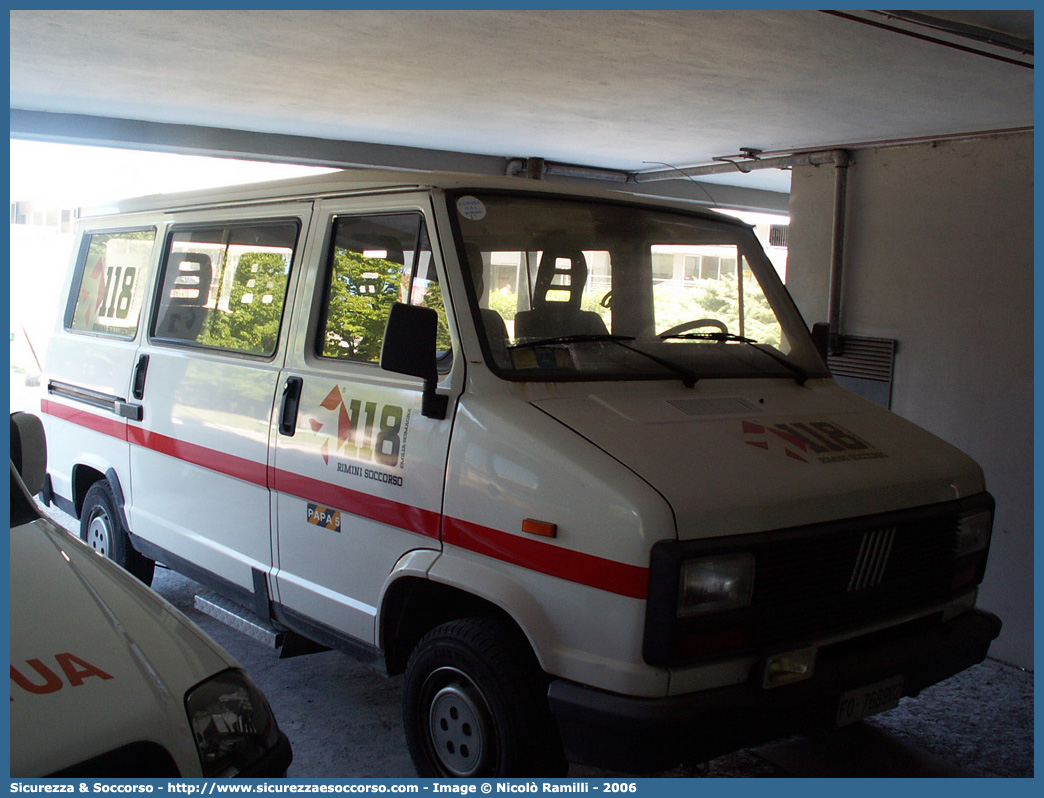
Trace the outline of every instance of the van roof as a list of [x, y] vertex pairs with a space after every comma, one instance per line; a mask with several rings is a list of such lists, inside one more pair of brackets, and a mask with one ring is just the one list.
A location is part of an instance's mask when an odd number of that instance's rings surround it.
[[384, 170], [360, 168], [350, 168], [327, 174], [167, 194], [159, 194], [121, 200], [100, 207], [85, 209], [80, 218], [86, 218], [154, 211], [169, 211], [259, 202], [277, 199], [301, 199], [339, 196], [371, 192], [440, 189], [460, 189], [520, 191], [553, 195], [627, 202], [644, 205], [674, 208], [744, 227], [751, 226], [739, 220], [683, 200], [673, 200], [625, 191], [597, 188], [518, 177], [414, 170]]

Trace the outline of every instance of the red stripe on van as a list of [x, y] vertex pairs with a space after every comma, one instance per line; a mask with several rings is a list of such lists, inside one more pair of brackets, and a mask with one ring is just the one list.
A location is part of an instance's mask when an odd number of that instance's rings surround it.
[[72, 407], [47, 399], [41, 399], [41, 412], [46, 414], [121, 440], [127, 440], [127, 426], [124, 421]]
[[394, 526], [435, 539], [439, 537], [439, 513], [376, 496], [285, 471], [273, 468], [269, 470], [272, 489], [300, 498], [315, 502], [359, 516]]
[[563, 548], [557, 545], [540, 542], [461, 520], [446, 517], [443, 526], [443, 542], [531, 570], [635, 599], [646, 599], [648, 591], [648, 568], [631, 565]]
[[266, 465], [194, 444], [182, 441], [154, 432], [136, 427], [128, 427], [128, 440], [132, 443], [155, 452], [166, 455], [267, 488]]
[[[41, 403], [41, 412], [190, 463], [301, 498], [320, 503], [363, 517], [435, 539], [439, 538], [440, 513], [397, 502], [288, 472], [125, 424], [44, 399]], [[648, 590], [648, 569], [571, 550], [552, 544], [532, 540], [462, 520], [446, 517], [442, 527], [443, 541], [478, 554], [569, 581], [635, 599], [646, 599]]]

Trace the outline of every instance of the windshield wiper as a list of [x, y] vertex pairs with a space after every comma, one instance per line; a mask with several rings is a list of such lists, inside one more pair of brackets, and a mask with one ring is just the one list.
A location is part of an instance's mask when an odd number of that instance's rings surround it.
[[714, 331], [716, 332], [694, 332], [682, 333], [666, 336], [658, 336], [664, 339], [708, 340], [719, 342], [737, 342], [749, 345], [758, 351], [770, 357], [791, 371], [799, 385], [804, 385], [809, 378], [808, 374], [803, 368], [792, 362], [774, 349], [758, 342], [754, 339], [747, 338], [730, 332]]
[[729, 332], [717, 332], [689, 332], [657, 336], [663, 340], [679, 339], [692, 340], [707, 340], [719, 342], [738, 342], [752, 344], [756, 343], [755, 339], [748, 338]]
[[772, 348], [755, 342], [747, 342], [758, 351], [769, 356], [792, 372], [798, 385], [803, 386], [809, 378], [809, 374], [805, 369], [790, 361], [783, 355]]
[[594, 334], [576, 334], [543, 338], [513, 344], [507, 349], [533, 348], [548, 345], [576, 343], [601, 342], [605, 341], [614, 342], [636, 340], [633, 336], [616, 335], [607, 333], [596, 333]]
[[629, 345], [624, 342], [636, 340], [634, 336], [617, 335], [606, 333], [604, 334], [581, 334], [544, 338], [512, 345], [507, 349], [532, 348], [547, 345], [578, 343], [603, 342], [613, 343], [623, 348], [641, 355], [657, 364], [682, 377], [683, 385], [690, 388], [694, 386], [699, 378], [696, 373], [672, 362]]

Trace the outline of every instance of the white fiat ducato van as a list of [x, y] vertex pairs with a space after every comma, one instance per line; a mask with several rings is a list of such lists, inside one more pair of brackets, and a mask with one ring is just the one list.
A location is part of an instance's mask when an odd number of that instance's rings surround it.
[[41, 513], [31, 495], [44, 487], [46, 446], [41, 420], [29, 413], [11, 414], [10, 545], [10, 776], [80, 778], [243, 777], [275, 777], [284, 775], [293, 757], [289, 741], [281, 731], [263, 694], [230, 656], [172, 606], [112, 562], [100, 556]]
[[835, 385], [794, 304], [748, 225], [690, 206], [512, 178], [352, 170], [320, 178], [128, 201], [115, 212], [83, 218], [63, 316], [50, 348], [45, 416], [53, 447], [48, 497], [81, 519], [81, 536], [146, 581], [159, 560], [250, 608], [285, 635], [353, 653], [390, 674], [405, 672], [404, 719], [410, 751], [422, 776], [555, 775], [570, 761], [648, 772], [788, 733], [852, 723], [982, 660], [1001, 622], [974, 607], [991, 537], [993, 503], [977, 464], [936, 437]]

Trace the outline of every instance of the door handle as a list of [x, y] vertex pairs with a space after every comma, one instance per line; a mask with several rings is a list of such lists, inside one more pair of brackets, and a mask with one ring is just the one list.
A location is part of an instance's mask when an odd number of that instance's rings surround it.
[[149, 361], [149, 355], [144, 354], [139, 357], [133, 373], [132, 394], [135, 399], [142, 400], [144, 395], [145, 382]]
[[303, 381], [302, 377], [287, 377], [282, 397], [279, 419], [279, 432], [286, 436], [291, 437], [295, 434]]

